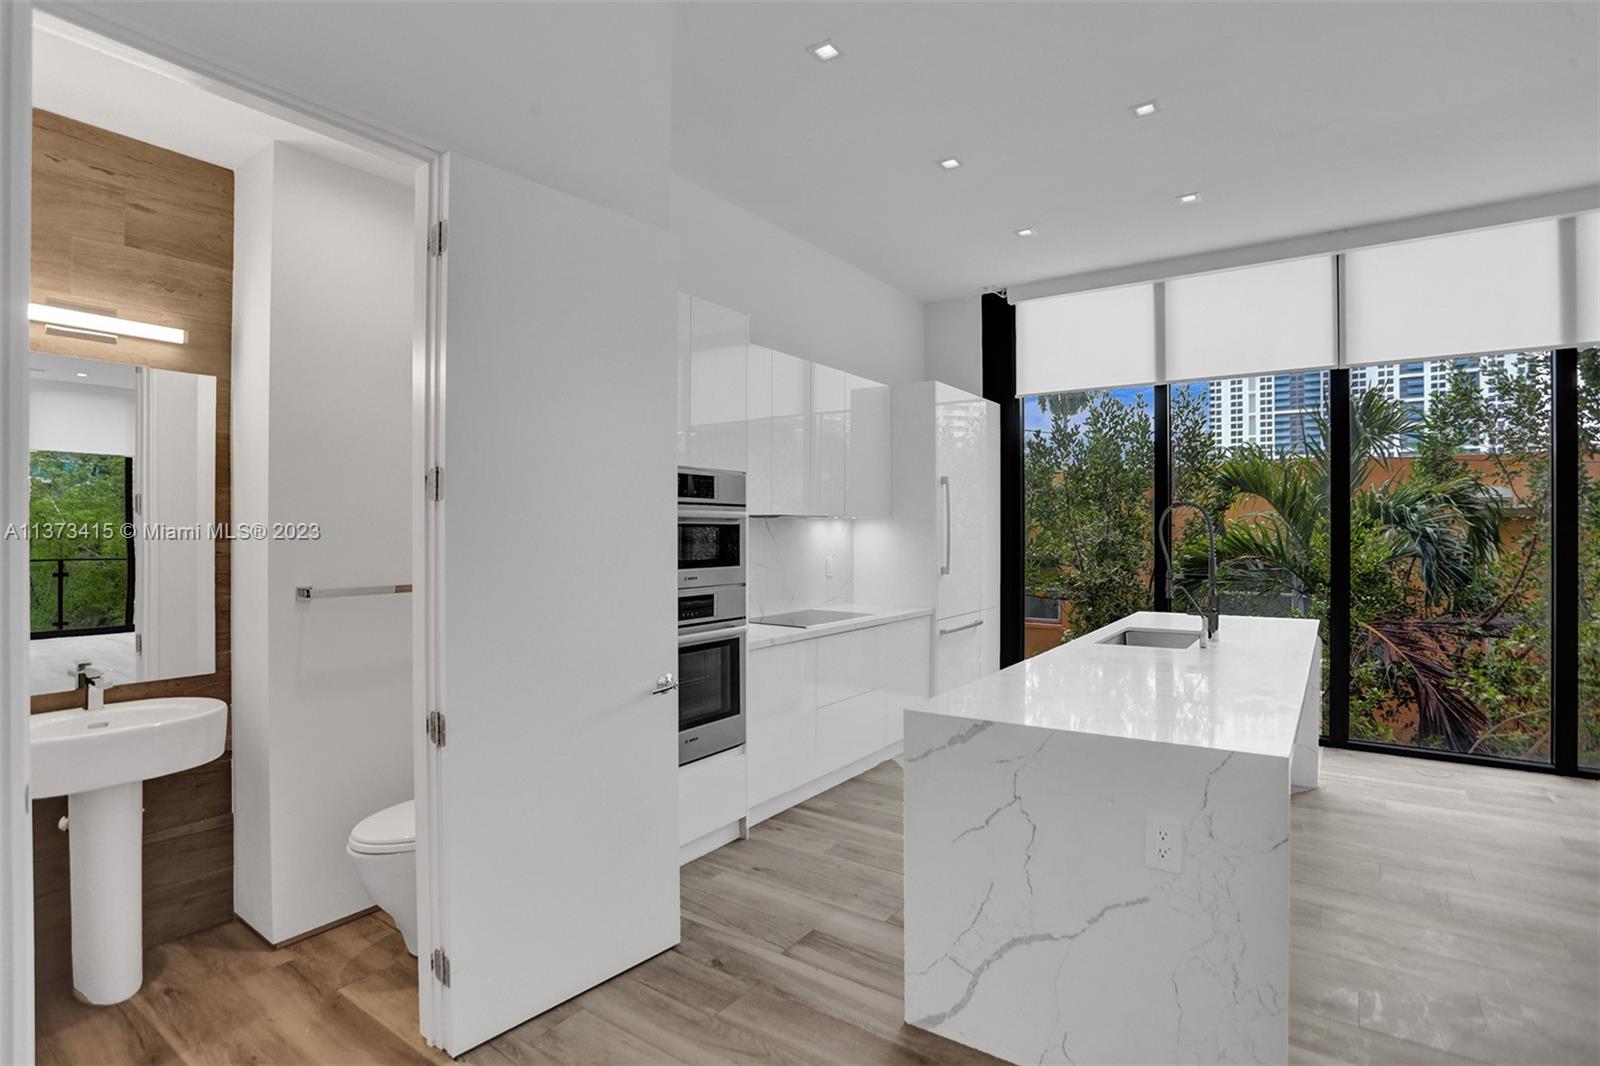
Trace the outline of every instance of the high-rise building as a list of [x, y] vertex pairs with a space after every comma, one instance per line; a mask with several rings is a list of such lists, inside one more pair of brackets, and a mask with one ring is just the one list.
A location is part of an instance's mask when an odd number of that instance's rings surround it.
[[[1207, 382], [1206, 428], [1223, 449], [1250, 444], [1281, 452], [1301, 451], [1318, 433], [1315, 416], [1326, 404], [1329, 377], [1326, 369], [1211, 380]], [[1498, 365], [1513, 373], [1523, 372], [1520, 353], [1353, 367], [1350, 371], [1351, 397], [1375, 389], [1408, 405], [1418, 423], [1429, 413], [1434, 397], [1447, 388], [1453, 372], [1459, 370], [1491, 397], [1495, 386], [1487, 370]], [[1478, 450], [1477, 442], [1467, 442], [1467, 450]]]

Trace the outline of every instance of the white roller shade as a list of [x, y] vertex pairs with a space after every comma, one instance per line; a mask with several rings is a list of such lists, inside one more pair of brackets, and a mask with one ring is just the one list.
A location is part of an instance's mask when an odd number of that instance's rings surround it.
[[1592, 344], [1600, 342], [1600, 211], [1577, 216], [1576, 221], [1576, 252], [1574, 298], [1575, 302], [1576, 336], [1570, 339], [1577, 344]]
[[1552, 219], [1349, 252], [1345, 258], [1344, 280], [1347, 363], [1355, 364], [1559, 346], [1579, 339], [1563, 335], [1559, 221]]
[[1019, 303], [1016, 308], [1017, 384], [1019, 395], [1026, 395], [1148, 383], [1157, 380], [1156, 333], [1154, 285], [1143, 285], [1049, 297]]
[[1332, 256], [1281, 262], [1172, 280], [1166, 283], [1166, 378], [1176, 381], [1248, 375], [1334, 365], [1337, 359], [1335, 271]]

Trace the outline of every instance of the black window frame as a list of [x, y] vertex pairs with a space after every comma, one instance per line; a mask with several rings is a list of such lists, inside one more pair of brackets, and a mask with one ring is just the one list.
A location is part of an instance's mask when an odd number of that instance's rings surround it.
[[[1479, 765], [1600, 780], [1600, 767], [1579, 764], [1579, 520], [1580, 514], [1579, 347], [1552, 349], [1551, 456], [1552, 475], [1550, 757], [1549, 763], [1355, 740], [1349, 737], [1350, 637], [1350, 366], [1329, 368], [1327, 403], [1330, 436], [1329, 476], [1333, 486], [1344, 486], [1337, 496], [1330, 492], [1330, 541], [1328, 733], [1319, 739], [1322, 746], [1470, 765]], [[1003, 415], [1001, 489], [1002, 668], [1025, 658], [1020, 640], [1004, 640], [1008, 624], [1019, 636], [1024, 620], [1022, 576], [1027, 537], [1020, 518], [1024, 514], [1022, 400], [1015, 392], [1015, 308], [1000, 294], [987, 294], [983, 299], [984, 394], [1001, 405]], [[1171, 499], [1173, 463], [1169, 384], [1156, 384], [1154, 411], [1155, 457], [1153, 504], [1157, 523]], [[1155, 550], [1151, 562], [1156, 610], [1171, 610], [1165, 596], [1165, 566]]]

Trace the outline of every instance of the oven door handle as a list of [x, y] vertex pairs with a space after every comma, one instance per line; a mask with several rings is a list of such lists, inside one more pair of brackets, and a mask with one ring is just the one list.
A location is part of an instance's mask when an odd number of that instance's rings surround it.
[[676, 679], [672, 673], [667, 673], [662, 675], [657, 679], [655, 687], [652, 689], [651, 694], [663, 694], [677, 690], [680, 686], [680, 682]]

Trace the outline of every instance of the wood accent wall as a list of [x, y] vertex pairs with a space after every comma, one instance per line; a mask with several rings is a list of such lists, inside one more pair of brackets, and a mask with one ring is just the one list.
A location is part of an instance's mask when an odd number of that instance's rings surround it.
[[[187, 344], [175, 345], [124, 337], [114, 344], [47, 334], [41, 324], [29, 324], [33, 351], [214, 375], [217, 381], [216, 521], [227, 521], [232, 511], [230, 459], [234, 176], [231, 171], [38, 109], [33, 124], [31, 300], [72, 304], [188, 330]], [[232, 919], [233, 834], [230, 750], [213, 763], [146, 783], [144, 794], [144, 941], [149, 947]], [[67, 838], [56, 825], [67, 809], [64, 797], [33, 803], [37, 969], [41, 983], [70, 974], [70, 928]], [[205, 695], [231, 702], [230, 633], [230, 544], [218, 541], [215, 562], [216, 672], [208, 676], [114, 686], [106, 692], [107, 702], [170, 695]], [[32, 712], [83, 705], [79, 693], [33, 696]]]

